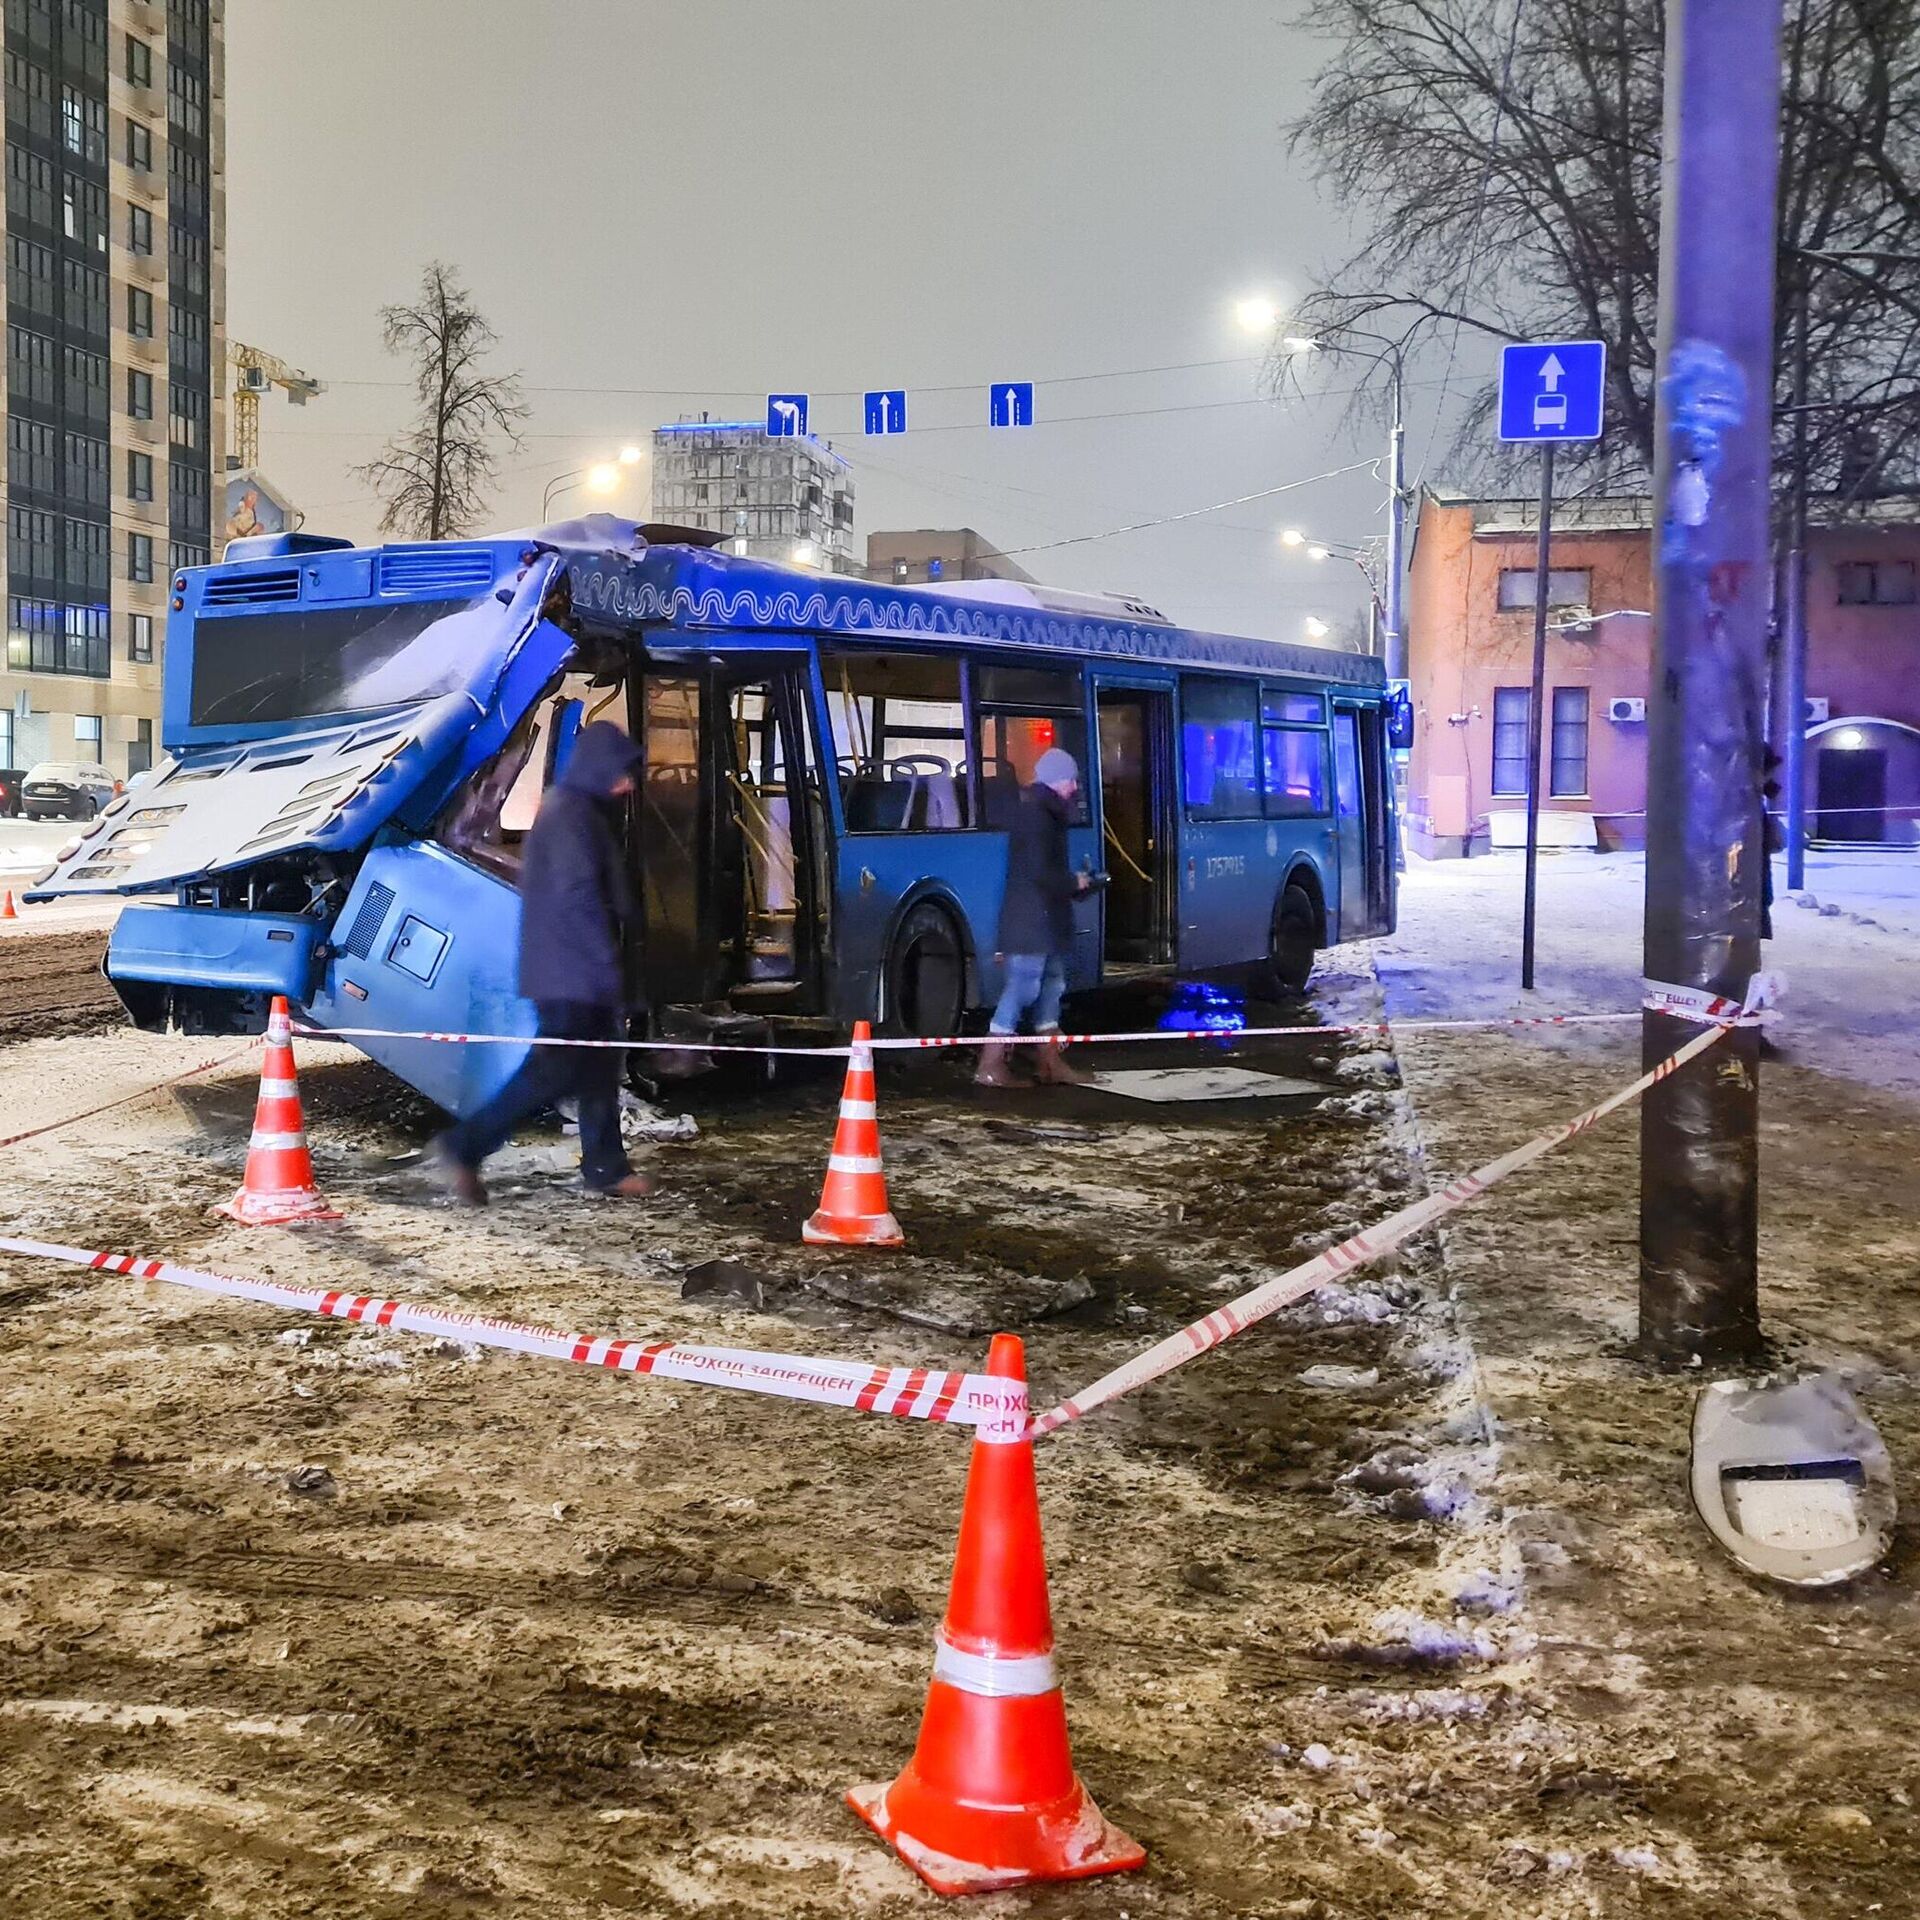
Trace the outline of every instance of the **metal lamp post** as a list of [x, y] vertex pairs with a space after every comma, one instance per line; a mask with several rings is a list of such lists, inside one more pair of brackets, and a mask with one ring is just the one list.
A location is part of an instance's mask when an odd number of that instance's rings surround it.
[[1356, 329], [1342, 329], [1349, 337], [1377, 341], [1383, 350], [1377, 353], [1302, 337], [1286, 337], [1281, 343], [1286, 347], [1353, 357], [1389, 368], [1391, 377], [1391, 413], [1388, 468], [1389, 514], [1384, 590], [1381, 596], [1384, 629], [1383, 648], [1388, 679], [1407, 679], [1408, 666], [1403, 597], [1406, 490], [1404, 460], [1404, 344], [1389, 337]]

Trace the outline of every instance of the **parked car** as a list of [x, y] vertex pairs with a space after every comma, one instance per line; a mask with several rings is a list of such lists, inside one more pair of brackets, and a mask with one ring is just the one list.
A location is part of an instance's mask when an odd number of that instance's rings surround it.
[[43, 762], [28, 770], [21, 788], [22, 809], [28, 819], [67, 818], [92, 819], [116, 792], [116, 779], [103, 765], [84, 763]]
[[21, 809], [21, 786], [25, 776], [23, 770], [15, 768], [0, 769], [0, 817], [17, 817]]

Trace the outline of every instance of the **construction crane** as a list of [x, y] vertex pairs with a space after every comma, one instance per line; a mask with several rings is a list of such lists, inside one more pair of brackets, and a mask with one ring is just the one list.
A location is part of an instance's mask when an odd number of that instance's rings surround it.
[[308, 399], [325, 391], [325, 383], [258, 349], [235, 340], [228, 340], [228, 362], [233, 371], [233, 412], [235, 453], [240, 470], [257, 468], [259, 455], [259, 396], [278, 386], [293, 404], [304, 405]]

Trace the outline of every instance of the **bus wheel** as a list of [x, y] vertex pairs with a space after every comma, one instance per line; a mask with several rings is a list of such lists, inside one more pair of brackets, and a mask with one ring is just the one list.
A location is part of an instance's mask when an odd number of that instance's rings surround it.
[[942, 1037], [958, 1033], [964, 1008], [965, 957], [954, 923], [946, 911], [928, 901], [910, 908], [896, 932], [886, 965], [883, 1031], [893, 1037]]
[[1270, 965], [1274, 977], [1283, 992], [1297, 994], [1306, 989], [1315, 957], [1318, 918], [1311, 896], [1298, 883], [1285, 886], [1275, 917], [1271, 942]]

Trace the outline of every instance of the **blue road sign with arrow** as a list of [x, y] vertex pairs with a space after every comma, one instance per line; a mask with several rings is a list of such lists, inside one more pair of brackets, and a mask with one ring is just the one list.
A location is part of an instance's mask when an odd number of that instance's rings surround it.
[[864, 394], [864, 433], [869, 436], [899, 434], [907, 431], [907, 398], [905, 390], [873, 390]]
[[1034, 382], [997, 382], [990, 390], [990, 425], [997, 428], [1024, 428], [1032, 426], [1034, 418]]
[[1583, 441], [1601, 437], [1604, 408], [1606, 347], [1603, 341], [1513, 344], [1502, 349], [1498, 438], [1505, 442]]
[[806, 437], [807, 429], [809, 396], [805, 393], [774, 393], [767, 396], [766, 431], [769, 438]]

